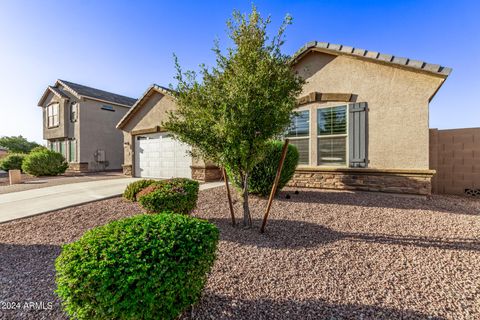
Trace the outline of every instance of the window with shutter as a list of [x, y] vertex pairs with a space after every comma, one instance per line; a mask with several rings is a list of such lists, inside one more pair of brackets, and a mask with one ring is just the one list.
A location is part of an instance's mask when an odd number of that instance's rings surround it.
[[309, 148], [310, 140], [310, 119], [309, 121], [310, 114], [308, 110], [295, 112], [295, 113], [292, 119], [291, 125], [288, 129], [286, 135], [289, 139], [291, 144], [296, 146], [298, 150], [299, 154], [299, 164], [308, 165], [309, 163], [310, 152]]
[[368, 165], [368, 121], [367, 114], [368, 110], [367, 103], [364, 102], [360, 103], [349, 104], [349, 163], [350, 167], [355, 167], [366, 168]]
[[317, 164], [327, 166], [346, 166], [347, 162], [347, 106], [345, 105], [332, 107], [320, 108], [317, 111]]

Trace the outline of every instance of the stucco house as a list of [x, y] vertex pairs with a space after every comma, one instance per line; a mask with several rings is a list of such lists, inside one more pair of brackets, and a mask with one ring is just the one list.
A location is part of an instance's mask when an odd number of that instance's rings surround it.
[[63, 154], [69, 164], [69, 170], [85, 172], [92, 171], [117, 170], [122, 169], [123, 157], [123, 137], [121, 132], [116, 129], [116, 124], [125, 115], [136, 100], [132, 98], [70, 82], [63, 80], [57, 80], [53, 86], [48, 86], [38, 103], [43, 110], [43, 137], [47, 142], [47, 147]]
[[[291, 126], [286, 135], [300, 151], [300, 163], [291, 182], [292, 186], [321, 188], [350, 189], [418, 194], [429, 194], [431, 190], [431, 179], [435, 171], [429, 169], [429, 103], [451, 72], [450, 68], [411, 59], [340, 45], [314, 41], [307, 44], [296, 53], [292, 60], [292, 67], [297, 74], [306, 80]], [[161, 126], [167, 111], [175, 109], [175, 101], [167, 89], [153, 84], [116, 127], [124, 131], [125, 150], [124, 172], [129, 175], [151, 177], [184, 176], [205, 180], [220, 178], [219, 171], [214, 165], [184, 156], [189, 147], [175, 141]]]

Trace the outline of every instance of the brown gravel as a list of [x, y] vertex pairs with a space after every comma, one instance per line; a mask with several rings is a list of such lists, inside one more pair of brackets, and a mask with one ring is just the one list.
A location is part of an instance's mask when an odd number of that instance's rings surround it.
[[[217, 224], [221, 230], [218, 258], [209, 279], [201, 301], [183, 319], [476, 319], [480, 319], [480, 200], [457, 197], [436, 196], [429, 200], [425, 199], [399, 197], [382, 194], [335, 192], [300, 189], [298, 196], [291, 190], [282, 193], [274, 203], [266, 233], [262, 236], [258, 231], [266, 200], [257, 198], [252, 199], [255, 229], [246, 230], [239, 226], [231, 227], [223, 187], [201, 192], [195, 216], [206, 218]], [[0, 319], [65, 319], [53, 292], [55, 287], [53, 261], [60, 251], [59, 245], [77, 239], [86, 229], [140, 212], [138, 207], [119, 198], [114, 198], [0, 225], [0, 301], [15, 301], [54, 302], [52, 310], [36, 311], [30, 310], [0, 311]], [[238, 217], [242, 211], [237, 201], [235, 207]], [[285, 199], [287, 192], [292, 198]]]

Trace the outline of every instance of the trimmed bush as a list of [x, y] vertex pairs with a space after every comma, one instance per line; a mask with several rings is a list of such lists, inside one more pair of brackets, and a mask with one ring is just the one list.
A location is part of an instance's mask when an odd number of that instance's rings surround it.
[[[269, 141], [268, 146], [267, 153], [262, 161], [255, 165], [249, 178], [249, 193], [265, 196], [269, 195], [274, 182], [281, 155], [284, 142], [282, 141]], [[289, 143], [286, 156], [280, 177], [277, 192], [278, 192], [290, 181], [293, 176], [299, 160], [299, 154], [297, 148]], [[234, 178], [229, 170], [229, 175], [233, 184], [238, 188], [241, 187], [239, 183], [240, 179]]]
[[181, 214], [189, 214], [195, 207], [198, 199], [199, 183], [193, 180], [184, 178], [175, 178], [167, 180], [159, 181], [155, 183], [155, 188], [150, 192], [138, 198], [138, 202], [142, 205], [143, 208], [152, 213], [157, 213], [165, 211], [169, 211]]
[[25, 172], [35, 176], [53, 176], [61, 174], [65, 172], [68, 167], [68, 164], [62, 154], [46, 149], [44, 150], [39, 150], [31, 153], [26, 156], [23, 162], [22, 166], [22, 170]]
[[187, 308], [198, 301], [210, 270], [214, 262], [219, 233], [216, 226], [204, 220], [176, 214], [162, 214], [158, 215], [139, 215], [134, 217], [116, 221], [88, 231], [76, 242], [63, 246], [62, 252], [55, 262], [56, 272], [57, 293], [63, 301], [64, 310], [74, 319], [175, 319]]
[[31, 153], [43, 151], [49, 150], [49, 149], [43, 146], [39, 146], [34, 148], [28, 153]]
[[13, 153], [14, 154], [9, 154], [4, 157], [0, 160], [0, 169], [5, 171], [12, 170], [17, 170], [15, 169], [21, 170], [22, 168], [22, 164], [26, 156], [25, 154], [21, 154]]
[[156, 180], [147, 179], [143, 179], [143, 180], [136, 181], [129, 184], [126, 188], [122, 196], [128, 200], [133, 201], [137, 200], [136, 199], [136, 195], [145, 188], [156, 182]]
[[152, 192], [161, 188], [162, 187], [155, 183], [154, 183], [149, 186], [148, 186], [139, 192], [137, 193], [136, 197], [137, 201], [143, 196], [151, 193]]

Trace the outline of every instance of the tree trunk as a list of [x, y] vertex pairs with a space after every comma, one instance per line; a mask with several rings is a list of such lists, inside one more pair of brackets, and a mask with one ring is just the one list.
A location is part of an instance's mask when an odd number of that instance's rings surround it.
[[250, 214], [248, 198], [248, 173], [241, 175], [242, 183], [242, 191], [243, 211], [243, 225], [246, 226], [251, 227], [252, 223]]

